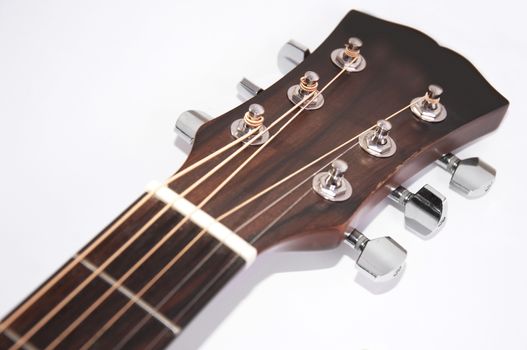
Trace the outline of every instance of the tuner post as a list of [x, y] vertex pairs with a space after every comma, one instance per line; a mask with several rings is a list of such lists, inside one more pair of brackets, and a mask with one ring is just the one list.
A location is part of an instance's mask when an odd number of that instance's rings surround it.
[[434, 84], [428, 85], [428, 89], [424, 96], [415, 98], [411, 101], [411, 105], [410, 109], [417, 118], [424, 121], [434, 123], [443, 121], [447, 116], [447, 111], [444, 105], [440, 103], [441, 95], [443, 94], [443, 90], [441, 86]]
[[293, 104], [297, 104], [303, 101], [302, 106], [307, 110], [314, 110], [318, 109], [322, 107], [324, 103], [324, 98], [322, 94], [317, 90], [318, 86], [319, 78], [318, 74], [312, 71], [307, 71], [300, 79], [299, 84], [291, 86], [287, 91], [287, 95], [289, 99]]
[[359, 143], [362, 149], [371, 155], [381, 158], [391, 157], [395, 153], [397, 148], [394, 140], [389, 135], [393, 125], [387, 120], [379, 120], [376, 124], [375, 128], [362, 133], [359, 137]]
[[364, 57], [360, 54], [360, 50], [363, 44], [359, 38], [355, 37], [350, 37], [347, 42], [344, 46], [344, 48], [335, 49], [331, 54], [331, 59], [336, 66], [349, 72], [358, 72], [364, 70], [366, 66], [366, 61]]
[[344, 173], [347, 171], [348, 167], [347, 163], [343, 160], [337, 159], [332, 163], [329, 171], [319, 173], [314, 176], [312, 185], [315, 192], [325, 199], [335, 202], [343, 201], [350, 198], [352, 193], [352, 187], [348, 180], [344, 177]]
[[248, 109], [243, 118], [235, 120], [231, 125], [231, 132], [232, 136], [238, 139], [244, 136], [255, 129], [260, 127], [260, 131], [246, 138], [242, 142], [251, 144], [252, 145], [260, 145], [266, 142], [271, 135], [263, 123], [264, 121], [264, 107], [258, 104], [251, 104]]

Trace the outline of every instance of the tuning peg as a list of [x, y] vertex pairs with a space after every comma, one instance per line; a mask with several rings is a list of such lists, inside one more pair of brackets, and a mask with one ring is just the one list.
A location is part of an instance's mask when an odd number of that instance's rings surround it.
[[394, 240], [390, 237], [382, 237], [370, 240], [363, 234], [356, 229], [351, 232], [346, 233], [346, 237], [345, 242], [358, 251], [359, 255], [356, 261], [356, 266], [369, 277], [377, 281], [387, 281], [397, 276], [403, 267], [407, 254], [406, 250]]
[[447, 206], [446, 197], [429, 185], [424, 185], [418, 192], [413, 193], [404, 187], [400, 186], [391, 192], [389, 196], [400, 210], [404, 212], [405, 218], [405, 223], [406, 227], [413, 231], [422, 235], [427, 236], [436, 232], [441, 228], [446, 218]]
[[176, 122], [175, 127], [175, 131], [180, 139], [182, 139], [186, 144], [191, 145], [193, 144], [195, 136], [200, 126], [213, 118], [207, 114], [201, 111], [191, 110], [187, 110], [179, 115]]
[[243, 117], [234, 121], [231, 125], [231, 134], [233, 137], [238, 139], [243, 137], [254, 130], [255, 128], [259, 128], [259, 131], [257, 135], [254, 134], [243, 140], [242, 142], [256, 146], [261, 145], [268, 141], [270, 134], [266, 127], [263, 123], [265, 119], [264, 116], [265, 111], [264, 107], [258, 104], [251, 104]]
[[447, 116], [447, 111], [444, 105], [440, 101], [443, 93], [443, 89], [440, 85], [432, 84], [428, 86], [428, 89], [424, 96], [417, 97], [412, 100], [412, 104], [410, 108], [413, 113], [415, 117], [423, 121], [434, 123], [440, 122], [444, 120]]
[[252, 98], [264, 90], [260, 87], [246, 78], [243, 78], [237, 85], [237, 90], [238, 92], [237, 97], [243, 102], [244, 102]]
[[334, 64], [338, 66], [339, 68], [344, 69], [349, 72], [359, 72], [365, 69], [366, 65], [366, 61], [364, 57], [359, 53], [363, 45], [362, 41], [356, 37], [350, 37], [344, 47], [333, 50], [331, 54], [331, 58]]
[[344, 177], [344, 173], [348, 170], [348, 166], [346, 162], [340, 159], [336, 159], [331, 165], [331, 168], [326, 172], [320, 172], [313, 177], [312, 186], [313, 190], [322, 197], [329, 201], [336, 202], [344, 201], [350, 198], [352, 194], [352, 187], [348, 180]]
[[300, 63], [310, 54], [310, 50], [305, 46], [298, 42], [294, 40], [289, 40], [280, 50], [278, 56], [278, 66], [280, 71], [285, 75], [294, 68]]
[[496, 175], [496, 171], [493, 167], [476, 157], [464, 159], [461, 159], [451, 153], [443, 155], [439, 160], [435, 161], [439, 166], [452, 174], [450, 182], [450, 187], [468, 198], [476, 198], [486, 194], [492, 185]]

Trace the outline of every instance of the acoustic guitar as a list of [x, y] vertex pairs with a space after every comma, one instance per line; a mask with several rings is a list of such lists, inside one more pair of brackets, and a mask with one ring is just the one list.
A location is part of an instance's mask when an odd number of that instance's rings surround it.
[[162, 349], [179, 336], [198, 313], [238, 272], [249, 267], [261, 253], [278, 249], [304, 250], [331, 249], [345, 242], [353, 251], [359, 271], [377, 282], [400, 278], [407, 251], [391, 237], [370, 239], [357, 229], [372, 219], [373, 208], [387, 197], [404, 213], [406, 227], [425, 238], [435, 234], [445, 221], [447, 206], [445, 197], [428, 184], [415, 193], [400, 185], [434, 161], [444, 169], [453, 189], [469, 198], [481, 197], [490, 189], [496, 173], [494, 168], [478, 158], [460, 159], [452, 152], [499, 127], [509, 102], [487, 82], [469, 61], [416, 30], [381, 20], [357, 11], [350, 11], [321, 45], [312, 53], [301, 44], [291, 40], [281, 49], [279, 61], [285, 76], [265, 90], [245, 79], [239, 85], [244, 102], [216, 119], [198, 111], [187, 111], [177, 120], [178, 142], [192, 147], [182, 168], [166, 179], [149, 183], [139, 198], [0, 322], [0, 349]]

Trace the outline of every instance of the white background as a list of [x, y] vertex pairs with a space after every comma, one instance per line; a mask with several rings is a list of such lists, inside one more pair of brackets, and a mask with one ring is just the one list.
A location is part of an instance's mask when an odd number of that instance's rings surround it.
[[390, 234], [409, 250], [406, 272], [399, 284], [389, 291], [363, 286], [345, 248], [319, 253], [284, 253], [262, 256], [252, 267], [233, 281], [186, 330], [174, 348], [237, 349], [299, 348], [312, 349], [527, 349], [527, 231], [525, 227], [525, 127], [525, 63], [527, 52], [525, 9], [520, 1], [479, 2], [441, 1], [236, 1], [12, 1], [0, 0], [0, 314], [5, 314], [137, 197], [149, 180], [164, 178], [180, 166], [185, 156], [173, 146], [173, 125], [179, 112], [192, 107], [217, 115], [237, 105], [235, 83], [244, 75], [266, 87], [279, 78], [275, 56], [283, 43], [292, 37], [315, 49], [352, 7], [423, 31], [444, 45], [464, 54], [512, 104], [500, 129], [460, 152], [461, 156], [479, 155], [497, 168], [499, 177], [489, 195], [471, 202], [448, 190], [448, 175], [432, 166], [409, 186], [413, 191], [428, 182], [448, 196], [450, 213], [445, 229], [433, 239], [425, 241], [405, 231], [400, 213], [388, 205], [364, 232], [371, 236]]

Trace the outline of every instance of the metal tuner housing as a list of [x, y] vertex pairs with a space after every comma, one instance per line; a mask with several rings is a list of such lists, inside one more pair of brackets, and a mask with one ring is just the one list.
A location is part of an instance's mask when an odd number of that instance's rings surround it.
[[345, 242], [359, 253], [356, 263], [358, 269], [367, 276], [377, 282], [383, 282], [388, 281], [397, 277], [403, 268], [406, 260], [407, 252], [403, 247], [390, 237], [383, 237], [372, 239], [367, 238], [366, 236], [357, 230], [346, 233], [346, 237]]
[[302, 44], [294, 40], [289, 40], [280, 50], [278, 55], [277, 62], [280, 72], [285, 75], [299, 64], [310, 54], [310, 50]]
[[430, 185], [426, 185], [414, 194], [404, 187], [400, 186], [393, 190], [389, 196], [394, 202], [396, 207], [404, 213], [405, 221], [405, 226], [410, 230], [423, 236], [430, 236], [438, 232], [446, 221], [447, 205], [446, 197]]
[[477, 157], [461, 159], [451, 153], [449, 153], [442, 156], [436, 163], [442, 168], [452, 174], [450, 182], [450, 187], [467, 198], [477, 198], [482, 196], [488, 192], [492, 185], [495, 179], [496, 171], [494, 168]]
[[195, 110], [187, 110], [179, 115], [176, 122], [175, 127], [175, 132], [183, 141], [189, 145], [193, 144], [196, 134], [199, 128], [205, 123], [213, 119], [211, 116], [204, 112]]

